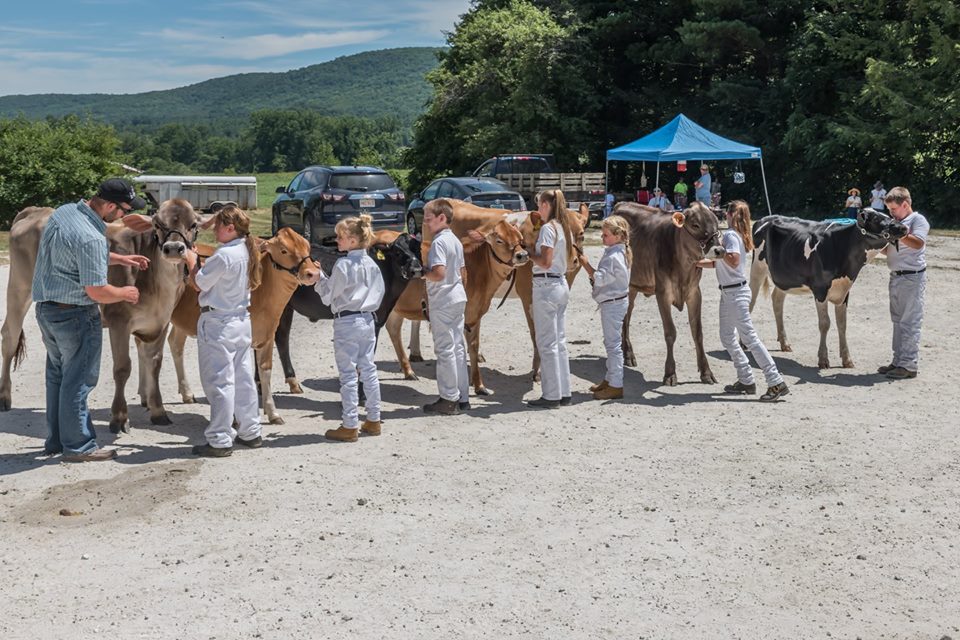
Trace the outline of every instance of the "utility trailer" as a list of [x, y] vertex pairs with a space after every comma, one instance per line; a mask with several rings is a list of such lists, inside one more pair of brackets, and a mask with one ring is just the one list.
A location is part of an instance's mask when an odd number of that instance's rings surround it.
[[172, 175], [141, 175], [133, 178], [134, 183], [140, 185], [151, 210], [156, 210], [163, 201], [173, 198], [184, 198], [198, 211], [215, 212], [228, 204], [233, 204], [243, 209], [248, 210], [257, 208], [256, 176], [194, 176]]

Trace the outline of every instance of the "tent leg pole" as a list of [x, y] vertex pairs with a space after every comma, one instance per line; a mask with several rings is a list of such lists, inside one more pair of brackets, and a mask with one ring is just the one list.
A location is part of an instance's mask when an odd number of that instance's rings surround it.
[[609, 160], [606, 161], [605, 170], [605, 194], [610, 191], [609, 190]]
[[761, 156], [760, 160], [762, 177], [763, 181], [764, 193], [768, 210], [768, 214], [772, 216], [772, 211], [767, 186], [762, 156]]
[[660, 166], [660, 162], [658, 159], [657, 163], [656, 172], [655, 188], [659, 188], [659, 178]]

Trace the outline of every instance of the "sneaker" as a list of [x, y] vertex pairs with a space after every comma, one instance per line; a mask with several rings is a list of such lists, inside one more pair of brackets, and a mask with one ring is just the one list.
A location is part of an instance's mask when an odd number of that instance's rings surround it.
[[896, 367], [886, 372], [885, 376], [889, 379], [900, 380], [904, 379], [917, 378], [917, 372], [909, 370], [903, 367]]
[[263, 447], [263, 441], [261, 436], [252, 439], [246, 440], [237, 436], [234, 441], [235, 443], [252, 449], [259, 448]]
[[537, 399], [528, 401], [527, 404], [528, 406], [538, 408], [555, 408], [561, 405], [561, 399], [553, 400], [549, 400], [542, 397]]
[[778, 384], [768, 388], [764, 394], [759, 397], [760, 401], [771, 402], [789, 394], [789, 390], [785, 382], [782, 382]]
[[599, 383], [590, 386], [588, 391], [594, 392], [598, 391], [609, 386], [609, 382], [605, 379]]
[[725, 386], [724, 393], [747, 395], [752, 395], [756, 394], [756, 383], [748, 384], [744, 384], [738, 380], [738, 381], [733, 384]]
[[471, 405], [469, 401], [462, 401], [458, 402], [458, 407], [459, 411], [467, 411], [472, 409]]
[[459, 412], [459, 401], [449, 400], [443, 399], [441, 396], [437, 401], [423, 406], [424, 413], [434, 413], [444, 415], [457, 415]]
[[878, 367], [877, 372], [879, 374], [884, 375], [897, 367], [893, 363], [883, 366]]
[[67, 454], [62, 456], [62, 460], [69, 462], [89, 462], [111, 460], [117, 458], [117, 451], [113, 449], [108, 450], [99, 448], [92, 451], [80, 454]]
[[209, 444], [194, 445], [191, 453], [204, 457], [209, 457], [218, 458], [231, 456], [233, 452], [233, 447], [224, 447], [222, 448], [214, 447]]
[[377, 436], [381, 435], [381, 421], [375, 421], [365, 420], [361, 427], [361, 431], [366, 435], [373, 436]]

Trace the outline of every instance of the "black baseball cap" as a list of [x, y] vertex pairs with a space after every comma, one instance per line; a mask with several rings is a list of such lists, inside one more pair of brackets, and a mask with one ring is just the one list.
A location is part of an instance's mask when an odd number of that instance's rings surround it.
[[117, 204], [129, 204], [132, 210], [136, 210], [143, 209], [146, 205], [146, 201], [142, 198], [137, 196], [132, 185], [124, 179], [118, 178], [113, 178], [107, 180], [100, 184], [96, 196], [104, 200]]

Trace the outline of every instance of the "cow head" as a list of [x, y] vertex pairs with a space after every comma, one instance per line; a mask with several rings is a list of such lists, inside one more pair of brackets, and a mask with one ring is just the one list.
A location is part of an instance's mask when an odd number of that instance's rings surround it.
[[491, 254], [496, 262], [513, 267], [521, 266], [529, 260], [529, 255], [524, 246], [524, 237], [518, 228], [512, 224], [505, 217], [497, 221], [494, 225], [471, 231], [468, 238], [464, 243], [464, 251], [469, 252], [474, 251], [485, 245], [490, 247]]
[[[571, 236], [574, 252], [579, 255], [582, 251], [586, 226], [589, 220], [589, 207], [586, 203], [582, 203], [577, 211], [567, 209], [567, 216], [570, 227]], [[511, 218], [508, 214], [508, 219], [519, 222], [519, 228], [523, 238], [523, 247], [533, 247], [536, 243], [542, 223], [537, 212], [522, 212], [523, 219]], [[580, 264], [578, 260], [568, 261], [567, 269], [569, 273], [580, 269]]]
[[419, 258], [421, 247], [420, 239], [403, 232], [390, 242], [379, 242], [372, 247], [375, 252], [375, 261], [385, 260], [396, 267], [401, 278], [406, 281], [421, 277], [423, 273], [423, 266]]
[[265, 242], [261, 246], [261, 251], [268, 253], [275, 269], [287, 272], [296, 277], [298, 281], [310, 281], [318, 275], [318, 270], [311, 259], [310, 244], [306, 239], [287, 227], [280, 229], [276, 235]]
[[[202, 225], [212, 216], [205, 217], [198, 214], [190, 203], [184, 199], [177, 198], [164, 201], [152, 219], [145, 216], [137, 216], [143, 220], [150, 220], [154, 238], [164, 260], [175, 264], [182, 262], [184, 254], [187, 249], [192, 249]], [[139, 228], [133, 226], [132, 221], [126, 219], [134, 217], [130, 215], [124, 217], [124, 222], [130, 229]]]
[[893, 218], [871, 208], [864, 208], [857, 215], [857, 225], [863, 235], [879, 240], [884, 244], [895, 242], [906, 235], [908, 231], [907, 227]]
[[713, 260], [722, 258], [725, 252], [720, 242], [719, 224], [716, 216], [706, 206], [699, 202], [695, 202], [682, 212], [676, 212], [672, 214], [673, 224], [699, 245], [700, 257]]

